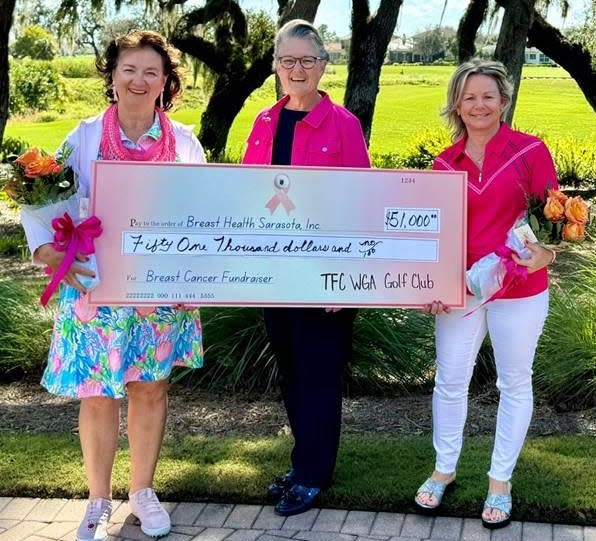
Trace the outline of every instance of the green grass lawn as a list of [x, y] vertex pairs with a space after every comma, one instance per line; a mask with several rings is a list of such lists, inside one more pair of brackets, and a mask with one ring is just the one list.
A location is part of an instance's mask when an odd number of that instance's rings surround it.
[[[377, 98], [370, 151], [384, 153], [403, 152], [414, 137], [424, 132], [437, 130], [444, 126], [438, 110], [444, 105], [448, 79], [454, 68], [450, 66], [384, 66], [382, 73], [379, 94]], [[549, 142], [565, 139], [573, 139], [579, 144], [596, 141], [596, 116], [574, 82], [562, 68], [540, 67], [525, 67], [514, 122], [516, 128], [539, 134]], [[49, 151], [54, 150], [65, 136], [83, 117], [92, 115], [102, 110], [100, 85], [97, 79], [67, 79], [68, 100], [64, 111], [41, 115], [50, 121], [44, 122], [22, 119], [9, 121], [6, 136], [18, 137]], [[228, 143], [228, 152], [234, 156], [241, 153], [252, 123], [258, 111], [274, 102], [273, 77], [251, 96], [233, 124]], [[193, 125], [198, 133], [203, 98], [201, 91], [189, 89], [173, 118]], [[347, 71], [346, 66], [330, 66], [321, 83], [321, 88], [328, 90], [334, 100], [342, 102]]]
[[[183, 436], [165, 442], [156, 476], [156, 489], [163, 500], [241, 503], [264, 503], [264, 489], [274, 476], [287, 468], [290, 441], [289, 437], [257, 438]], [[333, 488], [325, 493], [321, 503], [323, 507], [398, 512], [413, 512], [412, 497], [426, 474], [431, 472], [433, 459], [430, 437], [385, 437], [345, 435], [341, 446]], [[590, 437], [549, 437], [528, 439], [512, 482], [514, 498], [513, 519], [596, 525], [596, 483], [589, 480], [593, 465], [594, 442]], [[78, 440], [74, 436], [5, 434], [0, 438], [0, 494], [36, 497], [87, 497]], [[441, 514], [478, 518], [486, 490], [486, 475], [492, 442], [490, 437], [467, 438], [459, 468], [456, 490], [445, 498]], [[114, 497], [126, 498], [129, 473], [129, 452], [123, 442], [118, 452], [114, 473]]]

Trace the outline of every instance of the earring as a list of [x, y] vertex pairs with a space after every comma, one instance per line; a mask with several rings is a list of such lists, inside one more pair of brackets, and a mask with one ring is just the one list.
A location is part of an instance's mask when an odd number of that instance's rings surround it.
[[160, 94], [160, 107], [163, 111], [164, 106], [163, 97], [164, 93], [164, 89], [162, 87], [162, 90]]
[[113, 85], [112, 88], [113, 96], [113, 100], [114, 102], [118, 102], [118, 96], [115, 85]]

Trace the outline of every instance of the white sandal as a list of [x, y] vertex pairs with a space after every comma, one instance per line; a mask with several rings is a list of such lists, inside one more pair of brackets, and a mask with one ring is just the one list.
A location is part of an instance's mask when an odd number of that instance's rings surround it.
[[505, 527], [511, 522], [512, 501], [511, 492], [511, 483], [508, 483], [509, 493], [499, 493], [497, 494], [489, 492], [485, 501], [483, 510], [490, 509], [495, 509], [503, 513], [504, 518], [500, 520], [487, 520], [483, 517], [481, 517], [483, 526], [489, 529], [497, 529]]
[[[414, 499], [415, 504], [419, 510], [425, 513], [431, 513], [436, 511], [440, 506], [446, 492], [455, 489], [455, 475], [452, 479], [446, 482], [429, 478], [420, 486]], [[418, 496], [423, 493], [435, 497], [436, 501], [436, 505], [430, 505], [419, 502]]]

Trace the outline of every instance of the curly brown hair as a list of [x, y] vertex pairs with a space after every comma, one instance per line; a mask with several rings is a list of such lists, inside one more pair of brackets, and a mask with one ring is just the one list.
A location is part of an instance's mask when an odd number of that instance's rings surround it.
[[[166, 80], [163, 93], [163, 110], [167, 111], [171, 109], [176, 98], [182, 94], [182, 73], [180, 63], [180, 52], [170, 45], [163, 36], [156, 32], [143, 30], [132, 30], [127, 33], [112, 40], [108, 45], [103, 57], [96, 61], [96, 68], [103, 77], [105, 82], [105, 94], [112, 104], [116, 101], [114, 96], [112, 74], [118, 63], [120, 52], [125, 49], [150, 48], [157, 52], [162, 57], [164, 73]], [[156, 106], [160, 106], [159, 97], [156, 101]]]

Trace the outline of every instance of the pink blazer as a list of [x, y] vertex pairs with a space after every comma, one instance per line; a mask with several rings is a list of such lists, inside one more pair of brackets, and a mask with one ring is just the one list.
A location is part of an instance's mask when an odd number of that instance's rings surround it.
[[[296, 124], [293, 144], [291, 165], [342, 167], [370, 167], [370, 160], [359, 120], [345, 108], [332, 102], [327, 94], [319, 91], [323, 98], [304, 118]], [[260, 112], [255, 121], [247, 141], [247, 147], [241, 163], [266, 165], [271, 164], [273, 143], [281, 110], [288, 101], [290, 96], [286, 96], [271, 107]]]

